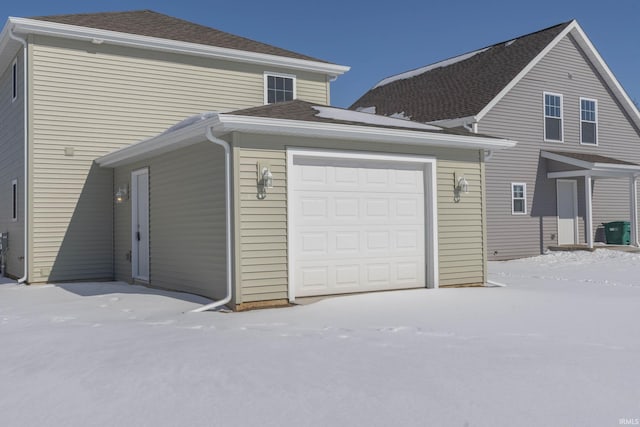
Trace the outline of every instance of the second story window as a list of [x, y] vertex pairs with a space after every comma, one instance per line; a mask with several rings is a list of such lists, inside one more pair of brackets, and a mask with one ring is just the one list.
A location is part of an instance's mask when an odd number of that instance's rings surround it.
[[13, 61], [12, 68], [12, 101], [16, 100], [18, 96], [18, 74], [17, 59]]
[[270, 104], [292, 100], [296, 98], [296, 77], [292, 75], [268, 73], [265, 73], [265, 104]]
[[597, 145], [597, 104], [596, 100], [581, 98], [580, 101], [580, 106], [581, 116], [580, 118], [581, 128], [580, 132], [581, 138], [580, 140], [582, 144], [592, 144]]
[[562, 95], [548, 93], [544, 93], [544, 141], [550, 141], [563, 142], [562, 110]]

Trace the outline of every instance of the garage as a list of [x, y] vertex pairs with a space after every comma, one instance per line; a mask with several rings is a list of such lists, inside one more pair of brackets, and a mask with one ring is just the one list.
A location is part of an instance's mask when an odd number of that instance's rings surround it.
[[384, 290], [435, 287], [435, 247], [436, 235], [434, 223], [435, 204], [433, 182], [434, 159], [415, 156], [404, 156], [328, 151], [288, 150], [288, 191], [290, 298]]

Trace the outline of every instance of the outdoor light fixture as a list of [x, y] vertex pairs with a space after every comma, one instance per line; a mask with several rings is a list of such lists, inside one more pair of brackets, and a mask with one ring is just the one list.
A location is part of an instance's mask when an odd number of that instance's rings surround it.
[[454, 172], [454, 202], [460, 202], [460, 197], [462, 193], [467, 194], [469, 190], [469, 184], [464, 175], [457, 176], [459, 175]]
[[266, 189], [269, 189], [273, 188], [273, 175], [270, 169], [272, 167], [268, 164], [259, 162], [257, 164], [257, 174], [258, 194], [258, 198], [262, 199], [266, 198]]
[[126, 186], [124, 187], [120, 187], [116, 193], [115, 194], [115, 202], [118, 204], [122, 203], [126, 200], [128, 199], [128, 190]]
[[457, 184], [456, 189], [459, 192], [467, 194], [469, 190], [469, 186], [468, 182], [464, 176], [464, 175], [456, 179]]

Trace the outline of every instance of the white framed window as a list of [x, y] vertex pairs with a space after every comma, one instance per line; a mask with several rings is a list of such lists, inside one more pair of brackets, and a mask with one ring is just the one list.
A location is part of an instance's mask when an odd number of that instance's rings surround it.
[[527, 213], [526, 192], [526, 183], [511, 183], [512, 215], [523, 215]]
[[18, 73], [17, 58], [13, 60], [12, 67], [12, 101], [16, 100], [18, 96]]
[[289, 101], [296, 99], [296, 76], [287, 74], [264, 72], [264, 103], [267, 104]]
[[11, 181], [11, 191], [12, 205], [11, 220], [15, 222], [16, 221], [18, 220], [18, 181], [19, 180], [15, 179]]
[[594, 99], [580, 98], [580, 140], [581, 144], [598, 145], [597, 136], [597, 101]]
[[563, 142], [563, 97], [559, 94], [544, 92], [544, 141]]

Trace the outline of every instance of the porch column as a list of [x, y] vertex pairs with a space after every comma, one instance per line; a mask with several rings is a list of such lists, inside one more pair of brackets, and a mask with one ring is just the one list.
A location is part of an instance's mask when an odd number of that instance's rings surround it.
[[637, 180], [635, 176], [631, 176], [630, 181], [630, 191], [631, 195], [630, 200], [630, 212], [631, 210], [630, 221], [631, 245], [638, 246], [638, 232], [637, 228], [638, 218], [637, 212], [638, 208], [637, 201]]
[[586, 243], [589, 248], [593, 248], [593, 230], [592, 207], [592, 177], [589, 175], [585, 175], [585, 225], [586, 229], [585, 231]]

